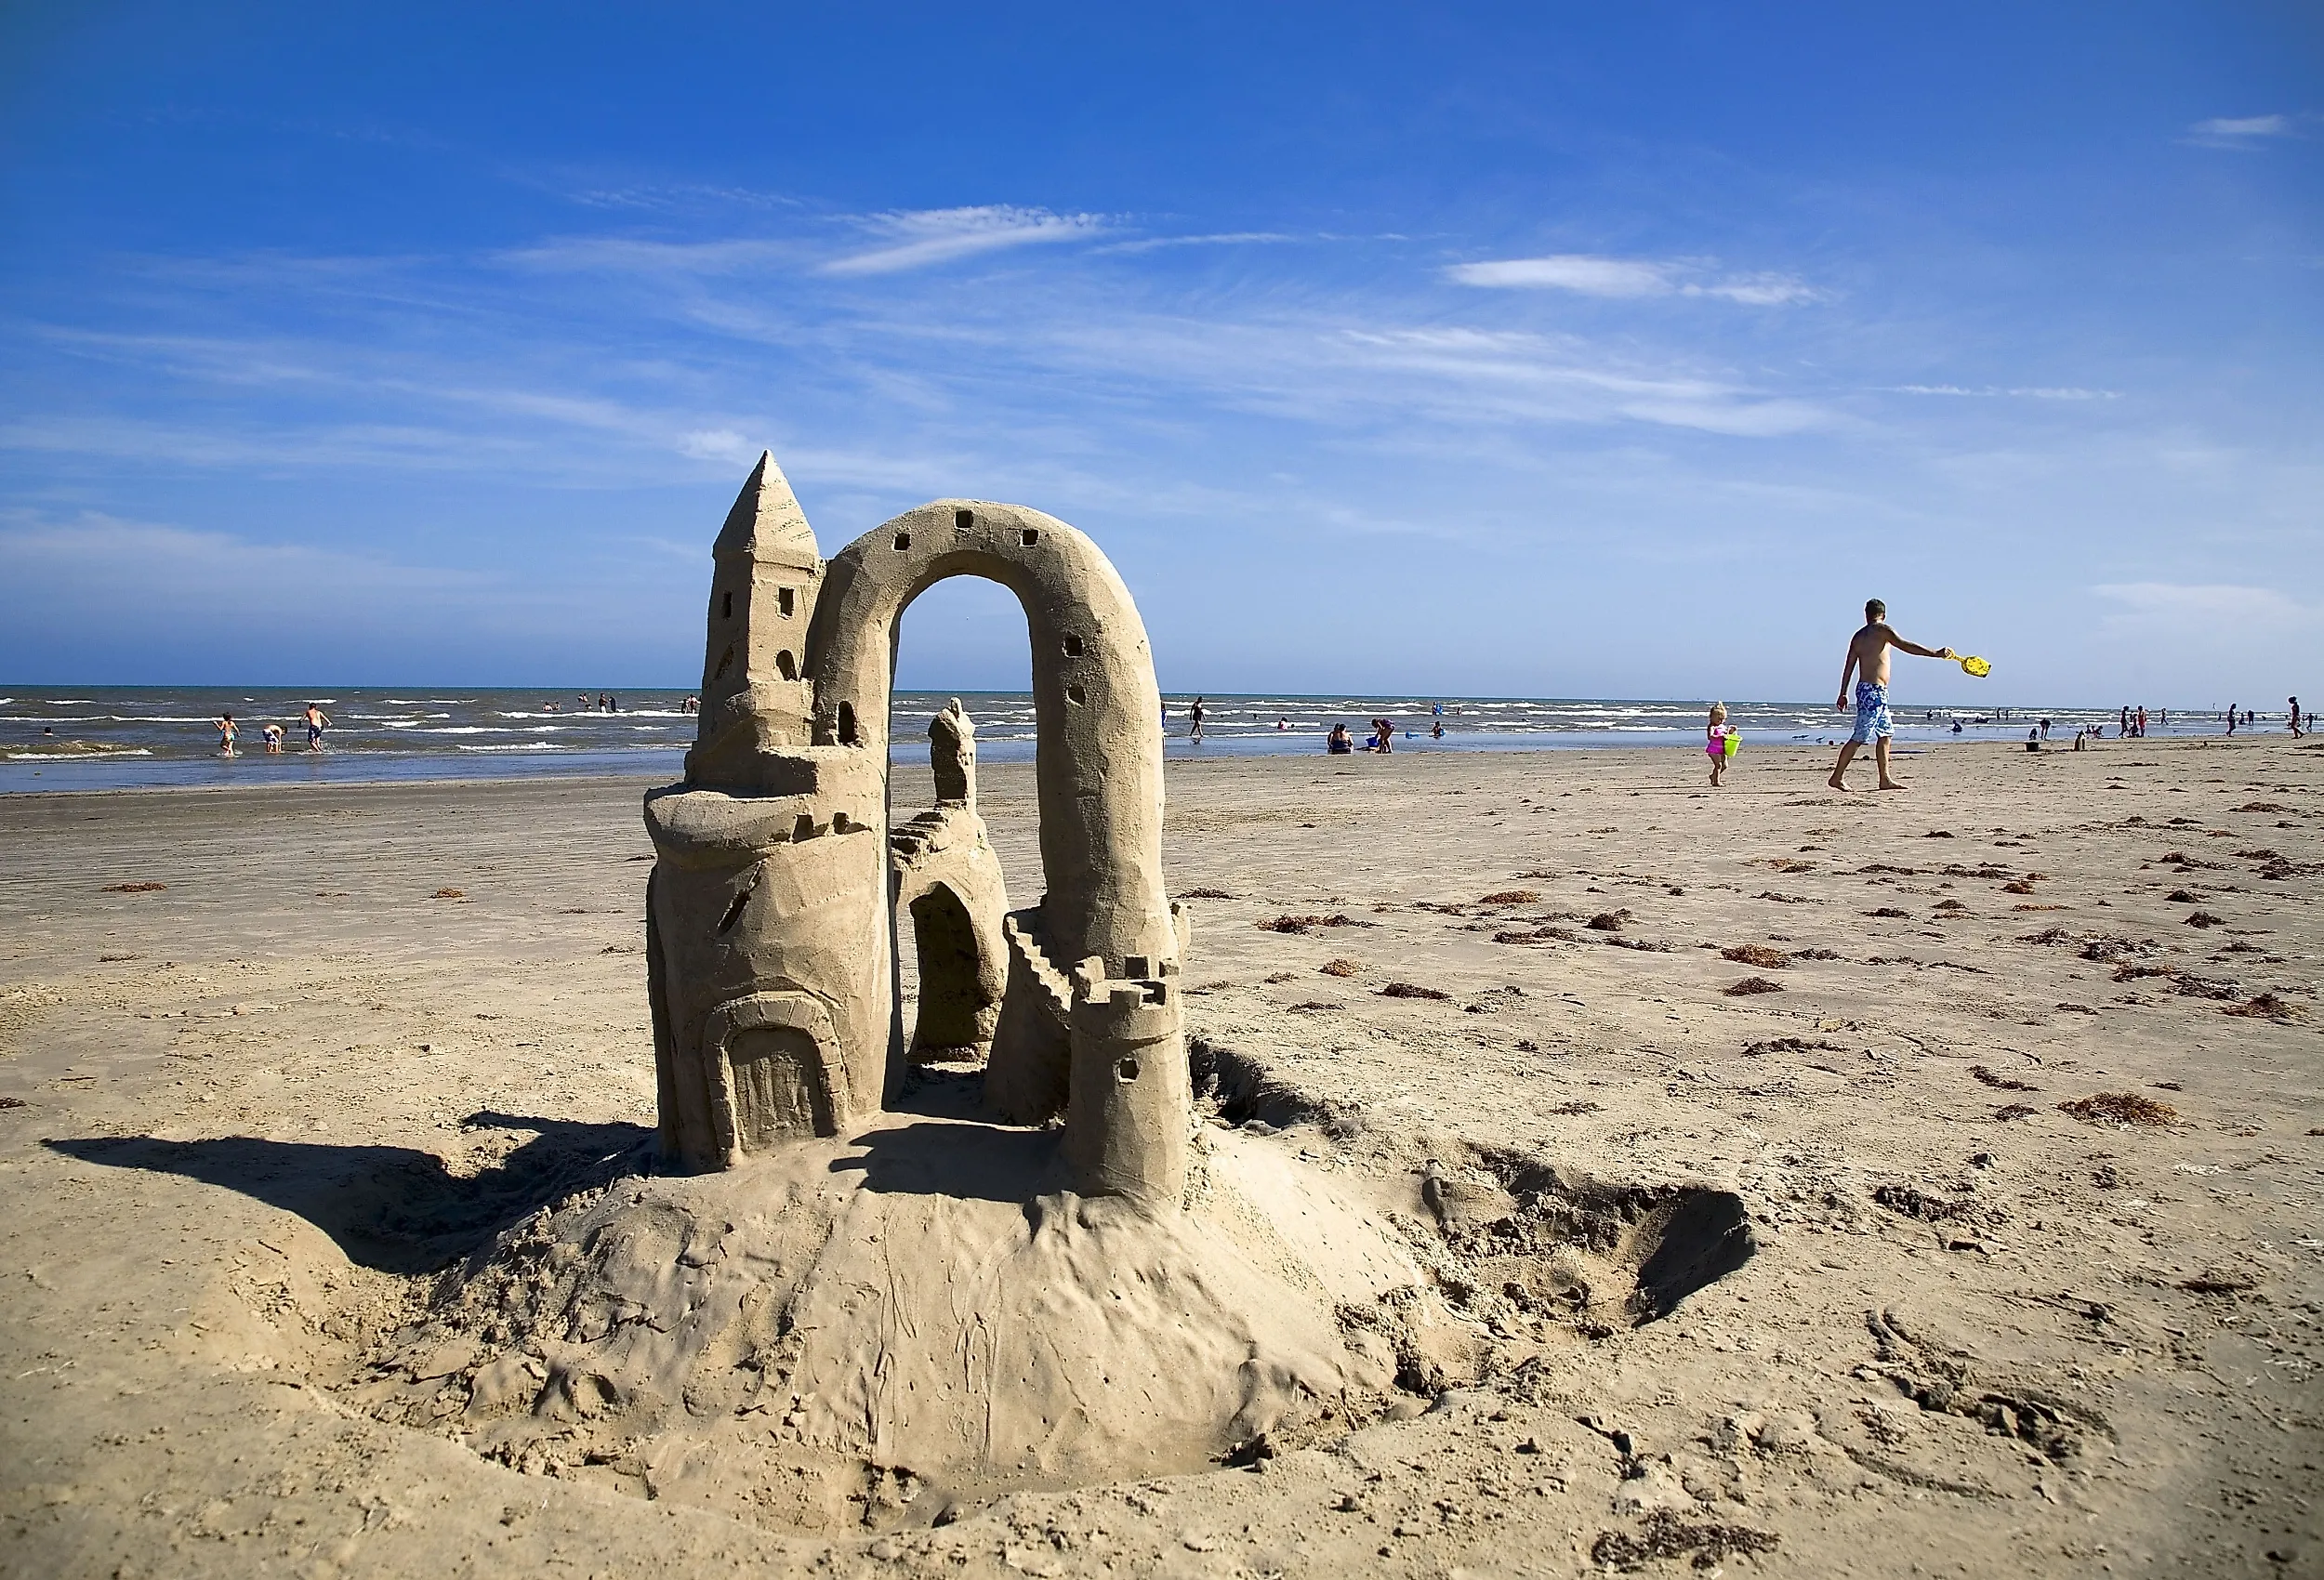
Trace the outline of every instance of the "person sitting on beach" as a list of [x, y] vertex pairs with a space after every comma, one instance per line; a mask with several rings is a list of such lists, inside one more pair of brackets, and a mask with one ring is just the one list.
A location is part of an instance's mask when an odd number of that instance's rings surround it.
[[1710, 761], [1710, 782], [1714, 787], [1722, 785], [1726, 760], [1725, 744], [1729, 730], [1727, 723], [1727, 710], [1723, 702], [1714, 702], [1710, 711], [1706, 731], [1707, 742], [1706, 750]]
[[1887, 625], [1884, 601], [1875, 599], [1866, 602], [1866, 625], [1851, 639], [1834, 708], [1845, 710], [1850, 703], [1848, 685], [1852, 673], [1856, 677], [1854, 699], [1855, 718], [1851, 738], [1842, 747], [1829, 783], [1833, 789], [1845, 791], [1844, 773], [1856, 751], [1868, 741], [1874, 741], [1879, 790], [1901, 789], [1889, 771], [1890, 744], [1893, 729], [1887, 700], [1891, 647], [1917, 656], [1945, 659], [1957, 657], [1951, 647], [1933, 650], [1908, 641]]
[[1433, 739], [1441, 740], [1446, 733], [1440, 715], [1435, 720], [1433, 726], [1431, 733]]
[[219, 748], [221, 756], [231, 757], [235, 755], [235, 744], [238, 730], [231, 712], [225, 712], [216, 722], [215, 728], [218, 730], [220, 737]]
[[267, 755], [280, 755], [284, 733], [282, 724], [268, 721], [261, 729]]
[[1334, 755], [1353, 755], [1354, 748], [1352, 735], [1343, 722], [1337, 722], [1327, 736], [1327, 753]]
[[310, 703], [305, 707], [304, 716], [308, 742], [307, 750], [311, 753], [322, 751], [323, 731], [332, 723], [317, 704]]

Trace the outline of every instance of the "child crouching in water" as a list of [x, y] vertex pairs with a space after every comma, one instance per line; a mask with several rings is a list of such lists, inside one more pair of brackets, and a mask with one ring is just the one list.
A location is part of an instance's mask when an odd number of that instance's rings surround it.
[[1727, 712], [1723, 702], [1716, 702], [1711, 705], [1706, 731], [1707, 740], [1706, 750], [1710, 761], [1710, 783], [1714, 787], [1722, 785], [1727, 757], [1726, 744], [1730, 732], [1727, 723]]

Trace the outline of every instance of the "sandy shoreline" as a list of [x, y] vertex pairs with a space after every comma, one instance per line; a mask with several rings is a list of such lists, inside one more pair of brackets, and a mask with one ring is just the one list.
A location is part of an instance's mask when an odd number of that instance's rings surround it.
[[[738, 1563], [853, 1573], [1584, 1573], [1602, 1539], [1684, 1525], [1774, 1538], [1765, 1557], [1698, 1540], [1736, 1573], [2289, 1573], [2323, 1565], [2319, 1301], [2324, 1299], [2324, 752], [2269, 739], [2110, 743], [2083, 754], [1960, 744], [1907, 760], [1903, 796], [1829, 796], [1826, 753], [1754, 749], [1713, 795], [1693, 754], [1650, 751], [1171, 761], [1166, 860], [1174, 892], [1202, 891], [1188, 976], [1193, 1030], [1351, 1124], [1284, 1138], [1327, 1167], [1374, 1145], [1507, 1148], [1612, 1181], [1713, 1183], [1749, 1205], [1759, 1254], [1657, 1323], [1562, 1346], [1400, 1422], [1240, 1470], [1009, 1496], [936, 1528], [807, 1534], [484, 1462], [439, 1433], [381, 1424], [338, 1386], [374, 1319], [424, 1297], [431, 1270], [640, 1146], [654, 1112], [639, 923], [649, 847], [637, 813], [642, 779], [571, 779], [0, 797], [0, 1249], [1, 1563], [23, 1573], [708, 1573]], [[983, 804], [1019, 902], [1038, 888], [1029, 769], [989, 766]], [[2057, 1103], [2131, 1092], [2176, 1111], [2154, 1128], [2082, 1122]], [[1355, 925], [1276, 933], [1256, 922], [1340, 914]], [[920, 804], [925, 782], [899, 773], [898, 813]], [[1790, 958], [1759, 966], [1721, 953], [1750, 944]], [[1392, 980], [1447, 996], [1383, 997]]]

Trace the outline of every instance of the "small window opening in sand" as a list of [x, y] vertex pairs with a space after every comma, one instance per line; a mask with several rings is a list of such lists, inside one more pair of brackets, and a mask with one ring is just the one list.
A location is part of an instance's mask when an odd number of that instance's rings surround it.
[[794, 589], [786, 586], [777, 590], [777, 606], [779, 615], [787, 619], [793, 615], [795, 607]]
[[1141, 1073], [1141, 1067], [1136, 1056], [1126, 1056], [1117, 1060], [1116, 1071], [1118, 1079], [1125, 1083], [1136, 1081]]
[[1039, 534], [1037, 529], [1023, 529], [1021, 533], [1021, 541], [1023, 546], [1028, 547], [1036, 546], [1038, 541]]
[[1065, 654], [1071, 657], [1080, 657], [1084, 652], [1083, 639], [1077, 634], [1066, 634], [1063, 639], [1063, 648]]
[[722, 594], [721, 602], [721, 619], [729, 619], [733, 618], [733, 595], [730, 589]]
[[795, 842], [807, 840], [814, 836], [815, 827], [812, 815], [803, 813], [798, 817], [794, 826], [792, 838]]
[[1144, 979], [1150, 975], [1148, 957], [1143, 956], [1126, 956], [1124, 962], [1124, 976], [1133, 980]]
[[850, 703], [842, 702], [838, 704], [838, 733], [840, 744], [852, 745], [858, 744], [855, 710]]
[[972, 510], [965, 508], [956, 509], [954, 516], [955, 529], [959, 532], [971, 531], [974, 523], [974, 515]]
[[900, 533], [894, 535], [893, 546], [897, 551], [905, 551], [910, 549], [912, 541], [911, 536], [908, 533]]
[[790, 651], [778, 651], [776, 657], [776, 666], [778, 674], [786, 680], [796, 680], [798, 677], [796, 663]]
[[1076, 705], [1086, 704], [1086, 692], [1083, 687], [1076, 685], [1070, 685], [1065, 689], [1068, 702]]

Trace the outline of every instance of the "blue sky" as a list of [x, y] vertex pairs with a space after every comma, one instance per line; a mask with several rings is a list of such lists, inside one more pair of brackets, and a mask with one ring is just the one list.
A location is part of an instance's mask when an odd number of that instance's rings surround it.
[[[1167, 690], [1815, 697], [1830, 689], [1861, 599], [1883, 596], [1908, 636], [1987, 653], [1998, 674], [1982, 687], [1934, 666], [1907, 677], [1903, 698], [2211, 706], [2324, 692], [2324, 13], [2308, 5], [783, 7], [119, 5], [12, 6], [0, 27], [0, 682], [693, 684], [711, 537], [757, 451], [774, 448], [829, 552], [896, 511], [947, 494], [1035, 505], [1091, 533], [1137, 593]], [[1024, 630], [997, 588], [949, 583], [907, 618], [901, 680], [966, 689], [1023, 683]]]

